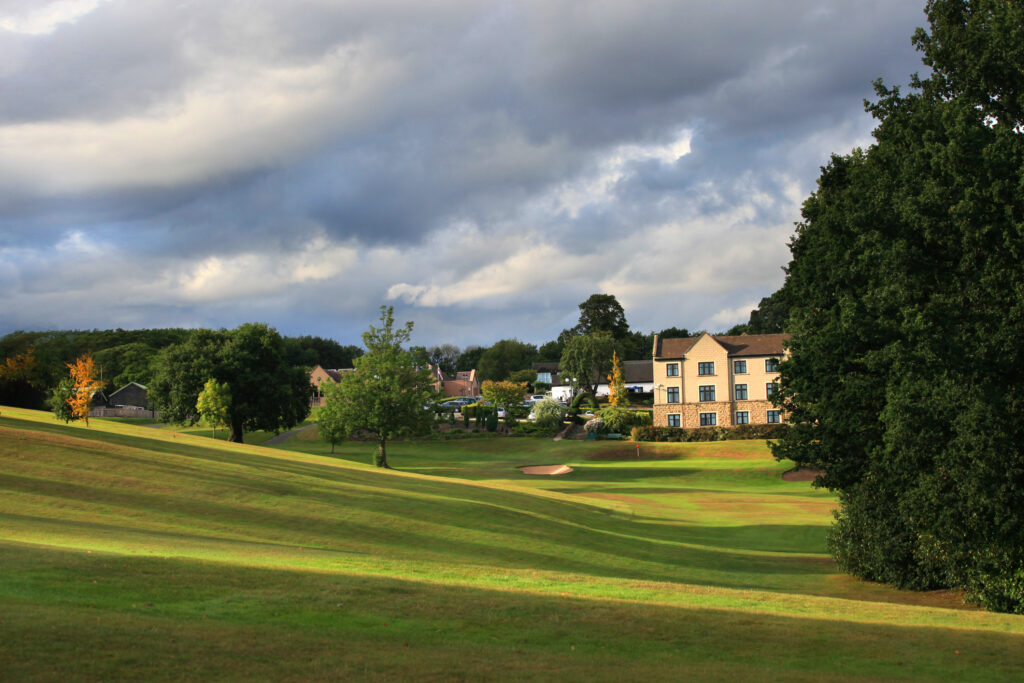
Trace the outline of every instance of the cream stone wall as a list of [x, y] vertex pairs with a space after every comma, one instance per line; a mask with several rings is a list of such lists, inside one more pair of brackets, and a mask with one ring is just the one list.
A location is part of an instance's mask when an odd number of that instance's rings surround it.
[[733, 403], [733, 419], [735, 416], [735, 412], [744, 411], [749, 412], [749, 424], [767, 424], [767, 411], [776, 409], [768, 400], [759, 400], [749, 401], [737, 401]]
[[[756, 357], [734, 358], [730, 359], [729, 365], [730, 381], [730, 398], [735, 398], [735, 385], [740, 384], [747, 384], [747, 400], [753, 401], [760, 400], [768, 400], [767, 391], [767, 383], [778, 382], [779, 372], [767, 372], [765, 369], [768, 358], [782, 358], [778, 356], [754, 356]], [[735, 372], [735, 364], [737, 360], [746, 362], [747, 372], [743, 374]]]
[[[765, 363], [770, 357], [782, 360], [785, 356], [757, 356], [730, 358], [726, 349], [710, 335], [704, 334], [686, 353], [686, 359], [673, 359], [655, 360], [653, 364], [654, 398], [653, 425], [668, 426], [668, 414], [681, 415], [681, 427], [688, 428], [700, 427], [699, 414], [703, 412], [717, 413], [717, 426], [734, 426], [735, 411], [748, 411], [750, 424], [767, 424], [767, 411], [775, 409], [767, 395], [767, 384], [779, 381], [779, 372], [767, 372]], [[715, 402], [700, 402], [699, 386], [715, 386]], [[667, 390], [670, 386], [680, 389], [680, 403], [667, 403]], [[700, 362], [714, 362], [714, 375], [699, 375]], [[747, 399], [736, 400], [735, 387], [739, 384], [747, 384]], [[680, 376], [668, 376], [666, 367], [671, 363], [679, 363]], [[746, 372], [736, 373], [735, 361], [746, 361]]]
[[[655, 411], [653, 421], [654, 426], [667, 426], [667, 414], [671, 412], [680, 412], [679, 407], [681, 403], [671, 404], [667, 403], [667, 388], [672, 387], [679, 388], [680, 400], [683, 401], [683, 387], [682, 374], [684, 361], [680, 359], [671, 359], [669, 360], [653, 362], [653, 372]], [[668, 376], [667, 371], [667, 366], [672, 363], [679, 364], [679, 376]], [[669, 409], [661, 411], [661, 418], [657, 409], [660, 404], [665, 404]]]
[[[704, 334], [686, 354], [686, 359], [683, 363], [682, 371], [683, 381], [683, 402], [688, 403], [699, 403], [699, 387], [703, 385], [712, 385], [716, 387], [715, 396], [717, 401], [729, 400], [730, 395], [728, 359], [727, 350], [709, 334]], [[699, 364], [703, 362], [714, 362], [715, 375], [699, 375]]]
[[701, 426], [699, 417], [701, 413], [713, 413], [717, 414], [716, 426], [724, 427], [728, 427], [732, 426], [732, 415], [731, 402], [725, 401], [717, 401], [713, 402], [703, 402], [686, 404], [686, 409], [683, 413], [682, 426], [686, 428], [696, 428]]

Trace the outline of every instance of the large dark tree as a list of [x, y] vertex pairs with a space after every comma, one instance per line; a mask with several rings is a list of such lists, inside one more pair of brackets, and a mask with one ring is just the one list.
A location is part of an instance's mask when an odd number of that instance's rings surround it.
[[231, 441], [242, 442], [244, 430], [277, 430], [290, 428], [301, 422], [309, 413], [309, 377], [305, 370], [288, 365], [284, 341], [277, 331], [262, 324], [246, 324], [232, 331], [195, 330], [184, 343], [171, 346], [164, 350], [158, 359], [150, 396], [166, 421], [193, 424], [198, 420], [197, 399], [207, 381], [211, 379], [228, 384], [231, 398], [227, 416]]
[[478, 374], [481, 381], [489, 380], [498, 381], [507, 379], [512, 372], [529, 368], [536, 358], [537, 350], [535, 346], [515, 339], [505, 339], [497, 342], [483, 353], [477, 366]]
[[462, 353], [459, 347], [451, 344], [446, 343], [440, 345], [429, 347], [427, 349], [428, 358], [431, 364], [439, 368], [447, 374], [455, 374], [457, 366]]
[[790, 308], [789, 290], [784, 286], [771, 295], [761, 299], [757, 308], [751, 311], [749, 321], [735, 326], [729, 330], [728, 334], [766, 334], [779, 333], [787, 331]]
[[793, 430], [774, 447], [775, 455], [824, 470], [820, 483], [839, 492], [841, 508], [828, 542], [841, 567], [855, 575], [911, 588], [965, 588], [973, 598], [993, 609], [1024, 612], [1024, 355], [1019, 349], [1024, 335], [1024, 18], [1024, 5], [1006, 0], [934, 0], [926, 5], [931, 31], [920, 30], [914, 39], [932, 73], [927, 79], [915, 79], [909, 95], [877, 85], [879, 99], [868, 108], [879, 121], [871, 148], [832, 159], [805, 205], [794, 240], [785, 288], [790, 307], [791, 359], [783, 363], [780, 397], [792, 414]]
[[590, 334], [600, 332], [606, 332], [618, 341], [622, 339], [629, 333], [629, 327], [626, 321], [624, 310], [613, 294], [593, 294], [585, 301], [579, 304], [580, 314], [576, 330], [578, 334]]
[[327, 339], [316, 336], [305, 335], [297, 337], [284, 337], [287, 359], [290, 365], [311, 367], [317, 365], [327, 368], [353, 368], [353, 361], [363, 353], [360, 347], [353, 345], [343, 345], [332, 339]]
[[481, 358], [487, 350], [487, 347], [473, 346], [467, 346], [459, 356], [456, 365], [456, 371], [467, 371], [477, 369]]
[[566, 344], [560, 359], [559, 371], [562, 377], [569, 380], [574, 393], [581, 390], [596, 396], [597, 386], [605, 381], [612, 365], [613, 354], [615, 350], [615, 340], [609, 333], [604, 331], [575, 337]]

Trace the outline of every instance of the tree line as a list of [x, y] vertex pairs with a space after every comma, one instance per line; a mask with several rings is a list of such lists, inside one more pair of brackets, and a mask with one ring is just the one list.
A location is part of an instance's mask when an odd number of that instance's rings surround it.
[[[0, 404], [44, 409], [51, 391], [68, 377], [67, 365], [90, 353], [95, 365], [100, 390], [109, 391], [133, 381], [149, 387], [156, 377], [158, 359], [164, 350], [187, 342], [196, 330], [169, 328], [132, 330], [103, 330], [15, 331], [0, 338]], [[560, 362], [569, 343], [600, 331], [610, 336], [615, 352], [624, 360], [650, 359], [654, 333], [644, 333], [630, 329], [622, 306], [612, 294], [594, 294], [579, 305], [580, 312], [578, 324], [561, 332], [556, 339], [537, 346], [517, 339], [502, 339], [488, 347], [480, 346], [459, 347], [450, 343], [431, 346], [413, 346], [408, 349], [417, 365], [432, 365], [449, 374], [475, 369], [481, 381], [533, 381], [535, 374], [529, 369], [536, 362]], [[365, 348], [354, 345], [343, 345], [332, 339], [306, 335], [297, 337], [281, 336], [284, 361], [290, 367], [351, 368]], [[658, 332], [663, 336], [690, 336], [685, 328], [669, 327]]]
[[[186, 342], [195, 331], [190, 329], [170, 328], [131, 330], [72, 330], [37, 332], [15, 331], [0, 338], [0, 404], [32, 408], [44, 408], [50, 391], [68, 377], [67, 365], [88, 354], [92, 356], [100, 390], [109, 391], [133, 381], [146, 386], [151, 384], [156, 374], [158, 359], [164, 349]], [[286, 365], [294, 367], [351, 367], [353, 360], [364, 352], [361, 347], [341, 344], [331, 339], [306, 335], [295, 337], [282, 336], [282, 352]]]

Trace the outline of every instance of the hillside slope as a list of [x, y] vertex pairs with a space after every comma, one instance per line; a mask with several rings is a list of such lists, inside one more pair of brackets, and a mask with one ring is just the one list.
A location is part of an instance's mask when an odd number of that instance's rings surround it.
[[820, 552], [802, 552], [803, 542], [772, 549], [734, 540], [757, 535], [701, 534], [680, 525], [636, 518], [566, 493], [376, 469], [338, 459], [236, 444], [113, 423], [63, 426], [46, 414], [3, 408], [0, 419], [0, 670], [20, 678], [339, 677], [591, 678], [595, 679], [705, 677], [815, 678], [857, 674], [884, 677], [1012, 679], [1024, 671], [1024, 624], [1020, 618], [923, 604], [915, 597], [863, 587], [864, 601]]

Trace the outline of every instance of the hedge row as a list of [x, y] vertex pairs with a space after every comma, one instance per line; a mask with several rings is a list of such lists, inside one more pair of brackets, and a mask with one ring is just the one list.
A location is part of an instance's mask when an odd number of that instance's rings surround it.
[[778, 423], [774, 424], [742, 425], [731, 427], [704, 427], [688, 429], [672, 427], [641, 426], [632, 428], [631, 435], [634, 441], [669, 442], [683, 442], [758, 439], [780, 439], [790, 427], [786, 424]]

